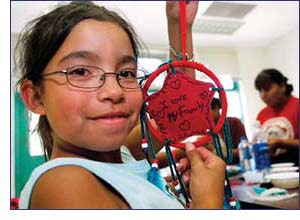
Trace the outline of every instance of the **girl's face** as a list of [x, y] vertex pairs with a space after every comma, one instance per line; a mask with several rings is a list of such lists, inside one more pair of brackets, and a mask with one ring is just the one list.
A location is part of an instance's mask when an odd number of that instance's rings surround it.
[[273, 108], [279, 107], [284, 103], [283, 100], [286, 97], [284, 93], [285, 93], [286, 86], [284, 85], [279, 85], [276, 83], [272, 83], [266, 88], [262, 88], [259, 93], [261, 98], [266, 104], [267, 105]]
[[[61, 73], [45, 77], [42, 99], [44, 110], [53, 131], [54, 141], [54, 147], [65, 148], [69, 151], [73, 149], [83, 149], [101, 152], [106, 152], [118, 149], [137, 122], [142, 102], [142, 94], [140, 89], [125, 90], [120, 87], [116, 79], [116, 75], [106, 75], [105, 83], [102, 87], [88, 90], [74, 87], [68, 84], [65, 74]], [[132, 47], [128, 35], [116, 24], [88, 19], [77, 24], [71, 32], [57, 52], [45, 68], [44, 73], [47, 73], [64, 69], [71, 66], [80, 65], [85, 65], [96, 66], [102, 69], [106, 72], [115, 72], [125, 68], [136, 68], [136, 64]]]

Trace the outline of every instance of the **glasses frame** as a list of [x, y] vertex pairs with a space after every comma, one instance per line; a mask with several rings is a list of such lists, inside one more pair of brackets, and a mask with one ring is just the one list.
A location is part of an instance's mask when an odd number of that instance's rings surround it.
[[[116, 79], [118, 83], [119, 86], [124, 89], [139, 89], [141, 88], [141, 84], [140, 82], [147, 78], [146, 70], [139, 68], [136, 69], [144, 73], [144, 76], [138, 77], [136, 77], [137, 81], [137, 87], [135, 88], [131, 88], [125, 87], [120, 84], [120, 72], [124, 70], [126, 70], [126, 68], [121, 70], [116, 72], [106, 72], [102, 69], [98, 67], [94, 66], [86, 65], [74, 65], [76, 66], [71, 66], [65, 69], [52, 72], [43, 74], [41, 77], [43, 79], [48, 76], [57, 74], [61, 73], [65, 74], [67, 81], [70, 85], [77, 88], [88, 89], [94, 89], [102, 87], [105, 83], [106, 77], [106, 75], [116, 75]], [[99, 75], [99, 77], [103, 77], [103, 82], [100, 86], [90, 87], [85, 87], [79, 86], [72, 84], [69, 78], [69, 74], [70, 70], [75, 68], [77, 67], [91, 67], [102, 71], [104, 73], [101, 75]], [[128, 69], [134, 69], [132, 68], [127, 68]]]

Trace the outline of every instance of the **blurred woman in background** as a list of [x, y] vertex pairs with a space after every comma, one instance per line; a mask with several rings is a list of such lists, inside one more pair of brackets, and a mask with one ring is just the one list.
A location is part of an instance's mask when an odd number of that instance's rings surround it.
[[293, 86], [287, 83], [288, 79], [282, 73], [275, 69], [263, 69], [258, 75], [255, 80], [255, 87], [259, 92], [260, 97], [267, 106], [260, 111], [257, 116], [257, 119], [266, 131], [268, 135], [268, 142], [272, 163], [287, 162], [293, 162], [299, 165], [299, 98], [295, 97], [291, 94], [293, 90]]

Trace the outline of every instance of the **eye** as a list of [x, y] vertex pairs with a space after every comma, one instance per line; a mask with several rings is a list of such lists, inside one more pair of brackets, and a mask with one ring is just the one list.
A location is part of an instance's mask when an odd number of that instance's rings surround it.
[[69, 70], [69, 74], [76, 76], [74, 77], [79, 76], [87, 76], [92, 74], [92, 72], [86, 68], [82, 67], [75, 67], [73, 68], [72, 68]]
[[134, 69], [125, 69], [120, 71], [119, 70], [119, 75], [120, 77], [129, 79], [132, 78], [136, 78], [136, 70]]

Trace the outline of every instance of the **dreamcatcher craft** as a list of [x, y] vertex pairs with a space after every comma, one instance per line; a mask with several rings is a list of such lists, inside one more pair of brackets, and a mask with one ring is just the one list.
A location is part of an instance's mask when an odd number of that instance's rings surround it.
[[[172, 155], [170, 146], [178, 148], [185, 148], [185, 144], [181, 142], [192, 135], [201, 135], [202, 139], [192, 142], [197, 148], [207, 143], [212, 139], [218, 156], [225, 160], [222, 153], [218, 133], [223, 127], [225, 135], [225, 142], [227, 146], [227, 155], [226, 162], [231, 162], [232, 158], [232, 154], [231, 150], [232, 146], [228, 123], [226, 122], [227, 102], [225, 92], [219, 80], [214, 73], [201, 64], [197, 62], [187, 60], [186, 49], [186, 1], [180, 1], [181, 51], [180, 61], [170, 61], [163, 64], [149, 76], [142, 89], [143, 90], [144, 102], [140, 115], [142, 138], [142, 148], [148, 160], [152, 165], [148, 175], [148, 180], [154, 184], [163, 191], [166, 191], [163, 182], [158, 172], [158, 163], [152, 141], [152, 135], [163, 143], [165, 143], [165, 148], [174, 187], [183, 198], [187, 207], [189, 206], [190, 200], [185, 190], [185, 186], [179, 173], [176, 168], [176, 163]], [[211, 114], [211, 102], [215, 92], [218, 92], [222, 105], [222, 113], [218, 122], [214, 124]], [[210, 78], [214, 83], [199, 81], [176, 69], [179, 67], [186, 67], [198, 70]], [[224, 185], [225, 193], [224, 201], [225, 207], [235, 209], [237, 204], [233, 196], [229, 182], [227, 172]], [[153, 94], [149, 95], [148, 90], [155, 78], [164, 72], [167, 72], [163, 86], [159, 91]], [[158, 128], [154, 128], [150, 121], [150, 116], [155, 122]], [[150, 151], [152, 158], [148, 155], [148, 150]]]

